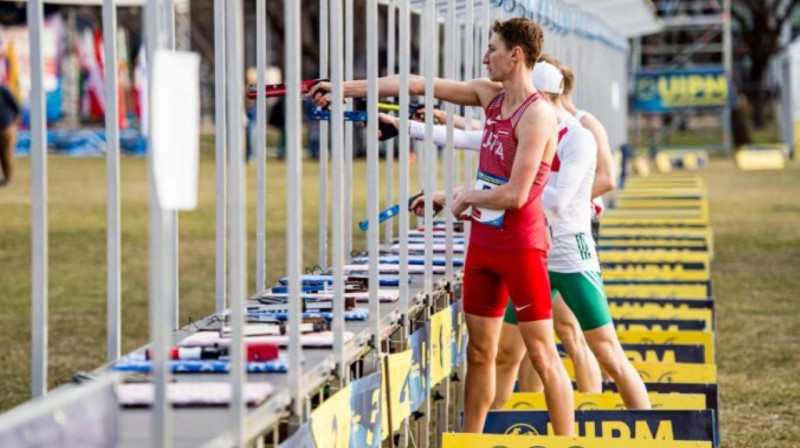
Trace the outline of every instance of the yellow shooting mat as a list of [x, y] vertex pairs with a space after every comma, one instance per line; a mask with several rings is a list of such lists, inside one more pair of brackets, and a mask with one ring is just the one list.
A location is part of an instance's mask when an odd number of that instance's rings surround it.
[[442, 448], [530, 448], [534, 447], [539, 448], [712, 448], [712, 442], [690, 441], [655, 440], [608, 438], [595, 438], [533, 435], [508, 435], [453, 433], [446, 433], [442, 435]]
[[705, 359], [708, 361], [714, 359], [714, 336], [713, 332], [693, 331], [663, 332], [651, 331], [617, 331], [617, 337], [622, 344], [683, 344], [702, 345], [705, 349]]
[[648, 304], [644, 306], [618, 305], [610, 302], [609, 309], [613, 318], [620, 319], [643, 319], [666, 320], [704, 320], [709, 327], [713, 325], [714, 316], [712, 309], [694, 309], [686, 307], [662, 307]]
[[[706, 397], [702, 394], [661, 393], [649, 392], [652, 409], [673, 410], [699, 410], [706, 409]], [[574, 394], [576, 410], [605, 410], [626, 409], [621, 394], [614, 392], [592, 393], [583, 393], [576, 391]], [[514, 393], [502, 408], [506, 410], [547, 410], [544, 393]]]
[[600, 237], [601, 241], [606, 237], [613, 237], [617, 238], [622, 237], [634, 239], [640, 238], [644, 239], [659, 238], [694, 239], [701, 239], [705, 241], [713, 243], [713, 233], [710, 227], [678, 227], [660, 226], [638, 227], [628, 227], [612, 226], [604, 222], [601, 216], [601, 222]]
[[602, 225], [648, 226], [678, 225], [685, 226], [708, 226], [708, 216], [681, 216], [675, 217], [674, 215], [658, 216], [617, 216], [606, 213], [601, 219]]
[[603, 280], [620, 280], [641, 281], [645, 280], [660, 281], [693, 281], [700, 282], [710, 280], [710, 271], [707, 264], [703, 263], [703, 267], [698, 269], [681, 263], [668, 264], [664, 263], [605, 263], [601, 264]]
[[599, 251], [598, 258], [601, 263], [704, 263], [710, 266], [710, 255], [708, 251], [701, 251], [677, 248], [679, 249], [609, 249]]
[[[702, 178], [696, 174], [683, 172], [674, 172], [665, 175], [655, 174], [645, 177], [632, 177], [626, 180], [626, 185], [632, 185], [652, 183], [663, 182], [692, 182], [698, 184], [702, 184]], [[663, 153], [667, 151], [660, 151]]]
[[614, 201], [614, 210], [623, 209], [652, 208], [662, 207], [660, 208], [697, 209], [707, 208], [709, 202], [705, 199], [691, 198], [680, 198], [676, 199], [666, 198], [662, 199], [654, 198], [632, 198], [621, 198]]
[[[692, 384], [713, 384], [717, 383], [717, 370], [715, 364], [679, 363], [668, 363], [650, 362], [632, 361], [633, 366], [641, 376], [645, 383], [669, 383]], [[569, 359], [561, 359], [571, 380], [575, 381], [575, 371], [573, 362]]]
[[708, 284], [700, 282], [695, 284], [664, 283], [652, 284], [638, 284], [634, 283], [612, 284], [605, 284], [604, 287], [607, 297], [616, 298], [680, 299], [691, 300], [708, 300]]
[[614, 218], [624, 218], [637, 219], [650, 217], [668, 219], [678, 221], [695, 218], [703, 218], [707, 219], [708, 215], [707, 211], [700, 207], [674, 208], [650, 207], [639, 207], [637, 208], [615, 208], [607, 210], [602, 217], [603, 221]]
[[620, 318], [614, 318], [614, 327], [617, 332], [622, 331], [639, 331], [662, 332], [698, 331], [707, 332], [713, 332], [713, 327], [703, 320], [684, 319], [670, 322], [661, 319], [657, 319], [650, 321], [652, 319], [634, 319], [633, 321]]
[[616, 199], [627, 198], [679, 199], [701, 199], [706, 197], [706, 193], [705, 190], [694, 188], [683, 188], [679, 189], [675, 188], [652, 188], [650, 189], [626, 190], [618, 193], [615, 197]]
[[709, 246], [707, 239], [693, 239], [663, 238], [651, 238], [619, 237], [611, 238], [601, 235], [598, 242], [599, 245], [604, 248], [636, 248], [638, 247], [671, 249], [682, 248], [688, 249], [693, 248], [705, 248]]

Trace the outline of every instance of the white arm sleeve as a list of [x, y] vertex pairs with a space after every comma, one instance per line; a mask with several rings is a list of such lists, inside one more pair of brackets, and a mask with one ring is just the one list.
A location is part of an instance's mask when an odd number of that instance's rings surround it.
[[583, 181], [587, 175], [594, 172], [594, 163], [597, 151], [596, 143], [590, 133], [579, 127], [580, 131], [574, 130], [574, 134], [567, 137], [571, 140], [566, 142], [560, 163], [557, 184], [553, 186], [548, 185], [545, 189], [543, 196], [543, 204], [546, 210], [559, 217], [564, 213], [580, 188]]
[[[475, 131], [467, 131], [458, 129], [454, 129], [453, 139], [454, 141], [454, 148], [459, 149], [479, 151], [481, 145], [483, 133], [479, 130]], [[434, 125], [432, 137], [435, 145], [444, 147], [447, 143], [447, 127], [444, 125]], [[425, 127], [424, 123], [413, 120], [409, 122], [409, 132], [412, 139], [419, 140], [425, 140]]]

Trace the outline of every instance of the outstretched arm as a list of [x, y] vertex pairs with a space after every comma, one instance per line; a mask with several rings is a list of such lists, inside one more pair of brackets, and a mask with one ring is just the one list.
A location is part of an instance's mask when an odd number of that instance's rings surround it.
[[[465, 131], [458, 129], [454, 129], [453, 139], [454, 141], [454, 148], [459, 149], [479, 151], [482, 138], [482, 131]], [[433, 130], [432, 138], [435, 145], [444, 147], [447, 143], [447, 127], [444, 125], [434, 125]], [[413, 120], [409, 122], [409, 134], [411, 138], [420, 141], [426, 138], [424, 123], [418, 122]], [[379, 116], [380, 121], [392, 125], [399, 130], [399, 118], [387, 114], [381, 113]]]
[[[466, 106], [482, 106], [487, 103], [502, 90], [502, 84], [485, 79], [476, 79], [468, 81], [456, 81], [437, 77], [434, 81], [434, 98]], [[378, 93], [380, 97], [398, 96], [400, 89], [400, 75], [395, 75], [378, 78]], [[331, 90], [331, 83], [326, 81], [315, 84], [309, 91], [308, 96], [313, 99], [318, 106], [327, 107], [329, 103], [327, 95]], [[343, 97], [366, 97], [368, 88], [366, 79], [343, 82]], [[409, 92], [413, 95], [425, 95], [425, 77], [414, 75], [409, 75]]]

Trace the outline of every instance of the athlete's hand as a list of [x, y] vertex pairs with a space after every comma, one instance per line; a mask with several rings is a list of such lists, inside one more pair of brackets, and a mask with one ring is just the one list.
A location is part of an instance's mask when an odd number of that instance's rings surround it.
[[[414, 111], [412, 115], [412, 119], [416, 121], [424, 122], [425, 118], [426, 109], [424, 105], [419, 105]], [[434, 108], [433, 112], [434, 118], [434, 124], [441, 124], [446, 122], [446, 113], [439, 109]]]
[[321, 81], [314, 84], [309, 90], [306, 97], [310, 99], [319, 107], [324, 109], [328, 108], [330, 101], [331, 83], [327, 81]]
[[467, 212], [470, 208], [469, 200], [469, 192], [464, 192], [463, 194], [459, 194], [458, 197], [454, 197], [454, 201], [451, 206], [451, 210], [456, 219], [461, 220], [471, 220], [471, 214]]
[[[420, 195], [413, 200], [409, 206], [409, 210], [419, 217], [424, 217], [425, 205], [425, 195]], [[433, 212], [434, 216], [442, 210], [446, 201], [445, 193], [441, 191], [434, 193], [432, 198], [433, 204]]]
[[[383, 113], [379, 113], [379, 121], [390, 125], [394, 127], [395, 129], [399, 129], [399, 118]], [[379, 127], [379, 138], [383, 137], [382, 133]]]

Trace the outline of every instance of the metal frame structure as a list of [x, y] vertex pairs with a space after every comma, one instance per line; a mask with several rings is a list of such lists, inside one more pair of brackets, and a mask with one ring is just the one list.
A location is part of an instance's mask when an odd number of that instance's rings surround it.
[[[200, 424], [189, 411], [171, 409], [166, 400], [166, 387], [172, 376], [165, 356], [173, 338], [191, 333], [190, 327], [172, 334], [177, 321], [177, 213], [159, 206], [150, 160], [150, 331], [154, 356], [155, 404], [143, 421], [140, 414], [126, 410], [120, 413], [122, 426], [135, 424], [150, 428], [150, 447], [189, 444], [261, 446], [270, 433], [277, 445], [279, 423], [288, 421], [296, 428], [310, 418], [311, 398], [327, 384], [347, 385], [351, 374], [367, 373], [380, 366], [377, 362], [359, 369], [368, 353], [379, 361], [384, 352], [405, 347], [411, 330], [459, 296], [460, 278], [454, 267], [452, 215], [446, 216], [446, 271], [444, 276], [433, 275], [433, 226], [425, 225], [425, 275], [409, 285], [409, 210], [401, 205], [397, 227], [400, 250], [399, 301], [393, 311], [380, 305], [376, 288], [369, 288], [369, 324], [359, 327], [344, 324], [344, 267], [352, 248], [352, 123], [344, 121], [344, 111], [353, 105], [342, 97], [342, 81], [353, 78], [353, 0], [319, 0], [322, 18], [321, 76], [330, 75], [333, 90], [330, 121], [322, 129], [320, 194], [326, 197], [329, 178], [331, 185], [330, 222], [327, 204], [320, 209], [319, 263], [333, 272], [333, 349], [326, 353], [301, 348], [299, 325], [289, 325], [289, 375], [271, 378], [282, 384], [268, 401], [255, 409], [244, 408], [244, 303], [249, 294], [246, 285], [246, 199], [241, 112], [243, 108], [243, 63], [242, 0], [215, 0], [216, 170], [216, 267], [215, 306], [217, 319], [230, 303], [232, 404], [229, 410], [220, 410], [204, 430], [214, 432], [201, 442], [186, 439], [173, 425]], [[610, 110], [607, 94], [596, 94], [594, 86], [618, 81], [624, 92], [626, 38], [573, 2], [493, 0], [367, 0], [367, 23], [378, 23], [379, 3], [388, 6], [389, 74], [399, 61], [399, 111], [408, 111], [413, 13], [419, 15], [426, 42], [435, 42], [443, 31], [445, 44], [442, 74], [438, 45], [420, 46], [420, 65], [425, 75], [426, 130], [431, 134], [434, 114], [433, 79], [438, 76], [469, 79], [480, 72], [481, 52], [486, 45], [492, 16], [499, 18], [522, 14], [545, 25], [549, 50], [578, 71], [577, 102], [606, 122], [613, 145], [623, 138], [625, 110]], [[302, 171], [300, 69], [300, 2], [286, 0], [284, 12], [287, 98], [287, 204], [286, 241], [290, 323], [301, 322], [300, 279], [302, 261]], [[34, 76], [32, 93], [33, 309], [32, 383], [35, 397], [45, 393], [47, 358], [47, 176], [42, 76]], [[367, 28], [368, 122], [367, 183], [369, 283], [377, 286], [381, 227], [378, 223], [380, 181], [377, 132], [378, 94], [378, 25]], [[119, 309], [119, 170], [118, 131], [113, 113], [105, 118], [110, 142], [107, 162], [108, 184], [108, 361], [113, 362], [120, 356]], [[265, 101], [258, 97], [256, 142], [258, 147], [256, 293], [265, 289], [264, 227], [266, 212]], [[174, 0], [148, 0], [145, 19], [149, 61], [156, 49], [174, 50]], [[476, 164], [474, 154], [456, 157], [453, 145], [453, 105], [446, 105], [448, 143], [444, 150], [444, 184], [448, 206], [458, 183], [470, 187]], [[424, 425], [415, 436], [421, 447], [430, 445], [429, 417], [438, 412], [436, 435], [453, 428], [459, 419], [450, 412], [450, 390], [459, 404], [461, 384], [445, 380], [438, 388], [445, 398], [441, 403], [427, 400]], [[408, 204], [410, 186], [410, 147], [407, 114], [401, 112], [398, 142], [399, 204]], [[419, 154], [420, 180], [428, 192], [439, 188], [439, 153], [429, 140]], [[43, 0], [29, 0], [33, 73], [42, 74], [40, 34]], [[265, 0], [256, 0], [258, 86], [265, 85], [266, 49]], [[115, 60], [115, 8], [124, 1], [103, 0], [105, 60]], [[115, 104], [114, 64], [107, 64], [106, 104]], [[425, 223], [433, 223], [431, 195], [427, 195]], [[388, 162], [384, 185], [394, 183], [393, 168]], [[386, 243], [394, 240], [393, 226], [386, 225]], [[357, 330], [354, 340], [345, 341], [345, 329]], [[331, 261], [327, 262], [328, 223], [330, 227]], [[468, 123], [480, 112], [466, 107]], [[194, 381], [186, 376], [175, 375], [177, 381]], [[109, 365], [96, 372], [107, 376]], [[394, 160], [393, 150], [386, 153], [389, 161]], [[388, 188], [387, 203], [395, 194]], [[327, 165], [329, 131], [330, 161]]]
[[[640, 69], [666, 68], [670, 69], [687, 68], [700, 68], [711, 63], [721, 65], [730, 80], [732, 76], [731, 0], [715, 0], [711, 1], [693, 0], [654, 0], [655, 6], [664, 28], [658, 33], [645, 33], [651, 35], [634, 37], [631, 58], [631, 77]], [[652, 135], [647, 145], [661, 147], [665, 137], [675, 132], [684, 121], [693, 117], [706, 117], [716, 115], [719, 120], [721, 132], [719, 150], [730, 152], [732, 143], [731, 136], [731, 108], [729, 104], [715, 111], [703, 111], [694, 109], [683, 111], [669, 112], [675, 119], [670, 126], [658, 126], [659, 131], [651, 131]], [[645, 142], [642, 132], [644, 114], [638, 111], [634, 113], [636, 142]], [[676, 43], [664, 42], [666, 40], [683, 40], [686, 36], [690, 36], [688, 40]]]

